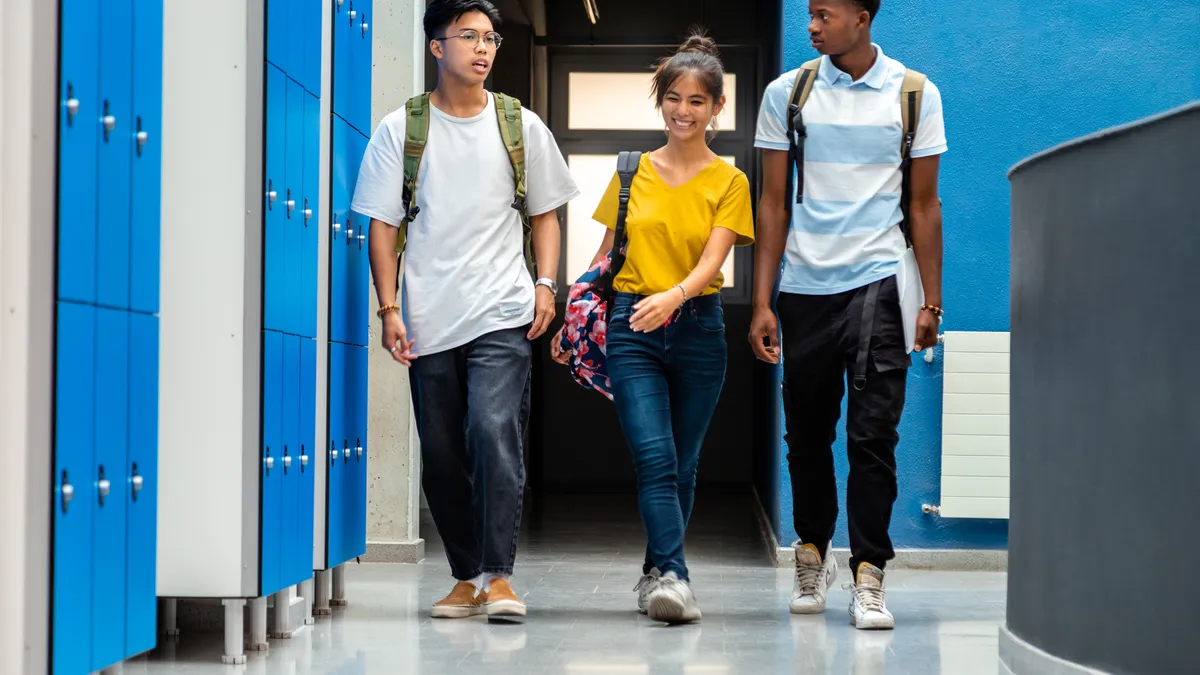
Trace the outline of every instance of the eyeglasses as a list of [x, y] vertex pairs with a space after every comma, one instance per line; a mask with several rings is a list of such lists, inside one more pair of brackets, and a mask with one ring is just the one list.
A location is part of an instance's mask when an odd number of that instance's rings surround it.
[[[466, 44], [472, 47], [476, 46], [480, 39], [480, 35], [477, 31], [471, 30], [464, 30], [461, 34], [457, 35], [435, 38], [435, 40], [442, 41], [453, 39], [463, 39]], [[484, 43], [489, 47], [498, 49], [501, 45], [502, 39], [501, 35], [493, 31], [483, 35]]]

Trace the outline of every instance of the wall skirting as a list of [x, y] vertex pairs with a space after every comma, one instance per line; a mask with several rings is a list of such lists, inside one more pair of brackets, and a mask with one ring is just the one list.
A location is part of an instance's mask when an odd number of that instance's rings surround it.
[[425, 557], [425, 539], [419, 539], [409, 542], [368, 541], [366, 553], [362, 558], [363, 563], [404, 563], [413, 564], [421, 562]]

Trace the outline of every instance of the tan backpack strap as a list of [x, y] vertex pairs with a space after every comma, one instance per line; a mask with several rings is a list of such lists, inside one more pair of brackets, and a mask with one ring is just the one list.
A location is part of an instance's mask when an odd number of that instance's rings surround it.
[[818, 74], [821, 61], [821, 57], [802, 64], [797, 74], [789, 99], [790, 104], [802, 109], [808, 98]]
[[528, 270], [533, 278], [537, 277], [536, 259], [532, 244], [532, 224], [527, 212], [526, 199], [527, 192], [525, 154], [523, 134], [522, 107], [519, 99], [500, 93], [493, 92], [500, 133], [507, 152], [514, 175], [515, 181], [513, 208], [520, 213], [523, 229], [523, 252]]
[[925, 75], [915, 70], [907, 69], [903, 78], [901, 97], [902, 128], [903, 132], [901, 152], [901, 159], [902, 163], [909, 160], [920, 116], [924, 86], [927, 79]]

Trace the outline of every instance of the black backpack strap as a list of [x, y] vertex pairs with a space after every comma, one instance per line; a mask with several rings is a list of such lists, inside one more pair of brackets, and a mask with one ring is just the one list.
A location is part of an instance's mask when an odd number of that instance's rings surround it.
[[620, 185], [618, 196], [617, 222], [615, 227], [612, 260], [609, 270], [605, 295], [610, 297], [615, 289], [615, 281], [623, 266], [626, 257], [625, 252], [626, 238], [625, 229], [632, 182], [639, 168], [642, 153], [637, 151], [621, 151], [618, 156], [617, 169]]

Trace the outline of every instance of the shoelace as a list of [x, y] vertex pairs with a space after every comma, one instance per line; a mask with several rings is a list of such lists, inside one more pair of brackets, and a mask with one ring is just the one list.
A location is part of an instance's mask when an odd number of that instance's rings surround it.
[[639, 592], [648, 587], [659, 580], [659, 578], [652, 575], [644, 575], [635, 586], [633, 589], [634, 592]]
[[856, 596], [858, 604], [866, 611], [877, 611], [882, 612], [885, 606], [884, 602], [885, 594], [884, 590], [850, 583], [843, 585], [843, 589], [854, 592]]
[[819, 589], [819, 577], [824, 568], [823, 564], [811, 565], [797, 563], [795, 574], [796, 582], [800, 589], [801, 595], [814, 595], [818, 593]]

